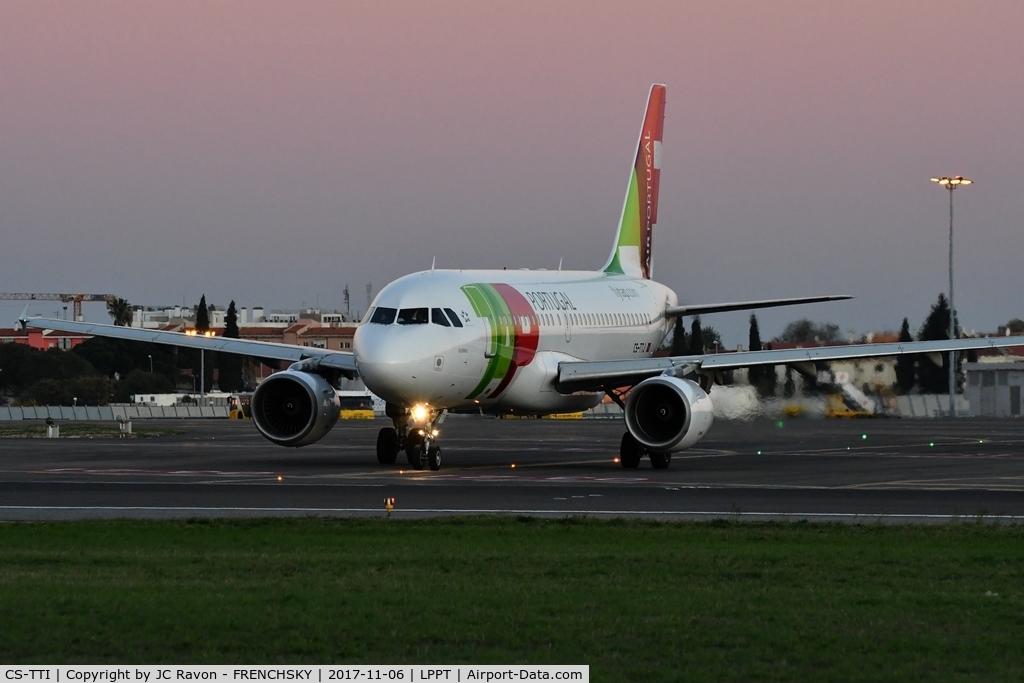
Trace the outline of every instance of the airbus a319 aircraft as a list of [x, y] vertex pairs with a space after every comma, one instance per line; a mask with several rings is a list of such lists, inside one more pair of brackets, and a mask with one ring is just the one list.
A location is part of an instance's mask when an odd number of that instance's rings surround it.
[[785, 364], [813, 373], [813, 362], [915, 353], [938, 354], [945, 351], [1024, 344], [1024, 338], [970, 339], [652, 358], [679, 316], [752, 309], [844, 299], [849, 296], [825, 296], [701, 305], [679, 305], [675, 292], [651, 278], [653, 228], [657, 222], [666, 87], [657, 83], [651, 89], [613, 248], [603, 268], [594, 271], [504, 270], [431, 270], [404, 276], [382, 289], [355, 333], [352, 353], [279, 344], [46, 319], [31, 319], [30, 326], [246, 355], [270, 362], [291, 362], [290, 367], [261, 381], [251, 399], [253, 422], [262, 435], [277, 445], [299, 447], [319, 441], [339, 418], [338, 381], [359, 376], [370, 390], [385, 400], [392, 426], [380, 429], [376, 457], [381, 464], [393, 464], [402, 450], [415, 469], [440, 469], [439, 426], [448, 411], [533, 415], [583, 410], [598, 404], [602, 390], [622, 404], [626, 426], [620, 449], [621, 466], [635, 469], [645, 455], [656, 470], [669, 467], [672, 453], [689, 448], [706, 435], [713, 422], [712, 388], [723, 371], [760, 365]]

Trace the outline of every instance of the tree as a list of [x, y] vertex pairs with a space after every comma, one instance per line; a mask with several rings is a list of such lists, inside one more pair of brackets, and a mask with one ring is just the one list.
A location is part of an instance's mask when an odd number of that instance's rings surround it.
[[838, 326], [831, 323], [818, 324], [806, 319], [801, 319], [788, 324], [778, 340], [794, 343], [825, 343], [838, 341], [840, 330]]
[[201, 333], [208, 331], [210, 329], [209, 314], [209, 310], [206, 303], [205, 294], [203, 294], [196, 310], [195, 323], [195, 329]]
[[691, 328], [688, 351], [688, 355], [701, 355], [705, 353], [704, 339], [702, 333], [700, 321], [700, 316], [695, 316], [691, 324]]
[[[950, 313], [948, 302], [944, 295], [940, 293], [919, 333], [919, 340], [923, 341], [942, 340], [949, 339]], [[942, 353], [943, 365], [938, 365], [926, 359], [918, 363], [918, 381], [922, 392], [942, 394], [949, 392], [948, 369], [945, 364], [948, 358], [948, 353]], [[959, 327], [957, 324], [955, 334], [959, 337]], [[957, 369], [959, 372], [959, 360], [957, 360]]]
[[[915, 365], [917, 361], [916, 355], [912, 354], [904, 354], [897, 357], [895, 368], [897, 393], [905, 395], [911, 392], [916, 382], [916, 374]], [[909, 342], [913, 340], [910, 330], [908, 319], [904, 317], [898, 339], [899, 342]]]
[[149, 371], [151, 357], [153, 372], [164, 376], [172, 383], [178, 379], [177, 356], [177, 348], [163, 345], [101, 337], [96, 336], [73, 348], [71, 353], [86, 360], [102, 375], [111, 377], [116, 374], [123, 378], [135, 369]]
[[131, 325], [133, 318], [133, 313], [132, 308], [129, 302], [122, 298], [112, 298], [107, 301], [107, 310], [115, 326], [127, 326]]
[[708, 326], [709, 327], [703, 327], [701, 332], [705, 350], [720, 349], [722, 346], [721, 336], [719, 332], [712, 327]]
[[794, 396], [796, 391], [794, 378], [792, 369], [790, 366], [786, 366], [785, 373], [785, 379], [783, 389], [783, 394], [786, 398], [790, 398]]
[[[242, 357], [236, 354], [221, 354], [218, 365], [219, 370], [218, 385], [221, 390], [227, 392], [235, 392], [243, 389], [242, 370]], [[225, 327], [224, 338], [239, 339], [239, 328], [237, 322], [237, 313], [234, 299], [229, 304], [225, 317]]]
[[118, 402], [129, 402], [133, 394], [147, 394], [170, 393], [174, 392], [174, 385], [166, 377], [136, 369], [131, 372], [117, 383], [114, 389], [114, 393]]
[[1012, 318], [1006, 325], [1006, 329], [1008, 330], [1010, 335], [1020, 335], [1024, 334], [1024, 321], [1017, 318]]
[[686, 354], [688, 346], [688, 340], [685, 331], [682, 316], [680, 316], [675, 319], [673, 331], [673, 337], [670, 352], [671, 356], [680, 356]]
[[[775, 396], [777, 385], [776, 365], [767, 365], [762, 367], [761, 374], [757, 387], [759, 395], [766, 398]], [[765, 349], [771, 348], [769, 343]]]
[[[762, 344], [760, 336], [758, 323], [755, 314], [750, 314], [749, 340], [748, 347], [750, 351], [758, 351], [762, 350]], [[748, 368], [748, 381], [753, 386], [757, 386], [763, 373], [761, 367], [757, 366]]]
[[42, 380], [48, 379], [64, 381], [78, 377], [97, 374], [92, 365], [86, 360], [76, 355], [57, 348], [52, 348], [45, 351], [38, 350], [19, 343], [0, 344], [0, 378], [4, 388], [14, 394], [20, 394], [27, 388]]

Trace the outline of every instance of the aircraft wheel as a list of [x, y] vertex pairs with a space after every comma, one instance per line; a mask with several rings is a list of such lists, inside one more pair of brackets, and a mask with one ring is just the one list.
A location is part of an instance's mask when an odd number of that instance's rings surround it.
[[436, 445], [431, 445], [427, 453], [427, 459], [430, 470], [436, 471], [440, 469], [442, 456], [440, 447]]
[[378, 462], [382, 464], [391, 464], [395, 463], [398, 453], [397, 440], [397, 431], [392, 427], [385, 427], [380, 430], [378, 434], [376, 449]]
[[423, 468], [423, 461], [422, 454], [424, 442], [423, 435], [416, 432], [411, 432], [408, 437], [405, 451], [408, 462], [413, 468], [418, 470]]
[[659, 453], [651, 452], [649, 455], [653, 469], [668, 469], [671, 461], [671, 453]]
[[637, 468], [640, 462], [642, 454], [640, 445], [630, 433], [626, 432], [622, 438], [620, 446], [620, 463], [623, 468], [631, 469]]

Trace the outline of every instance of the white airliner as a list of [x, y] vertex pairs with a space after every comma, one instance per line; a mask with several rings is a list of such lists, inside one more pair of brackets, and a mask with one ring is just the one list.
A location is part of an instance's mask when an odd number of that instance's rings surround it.
[[[410, 274], [389, 284], [379, 293], [355, 334], [352, 353], [272, 343], [44, 319], [31, 320], [28, 325], [80, 333], [242, 354], [273, 362], [292, 361], [290, 367], [261, 381], [251, 400], [254, 423], [263, 436], [278, 445], [299, 447], [319, 441], [334, 425], [340, 413], [336, 387], [341, 377], [360, 377], [371, 391], [386, 400], [393, 426], [380, 429], [376, 454], [380, 463], [393, 464], [402, 449], [414, 468], [441, 468], [438, 427], [448, 411], [535, 415], [582, 410], [598, 404], [602, 390], [623, 405], [626, 429], [621, 442], [620, 463], [634, 469], [646, 455], [655, 469], [668, 468], [672, 453], [694, 446], [708, 431], [714, 418], [710, 392], [719, 374], [730, 369], [783, 363], [809, 373], [817, 361], [922, 353], [938, 360], [940, 352], [1024, 344], [1024, 338], [970, 339], [652, 358], [679, 316], [845, 299], [849, 296], [825, 296], [686, 306], [670, 288], [651, 280], [652, 237], [657, 218], [666, 88], [658, 83], [651, 88], [615, 243], [605, 266], [597, 271], [499, 270], [433, 270]], [[632, 388], [623, 402], [621, 389]]]

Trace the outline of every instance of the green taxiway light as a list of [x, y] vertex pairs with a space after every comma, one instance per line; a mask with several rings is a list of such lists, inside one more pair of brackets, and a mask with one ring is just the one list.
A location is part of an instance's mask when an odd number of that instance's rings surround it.
[[780, 420], [776, 422], [776, 424], [777, 428], [781, 428], [780, 429], [784, 427], [784, 421]]
[[866, 440], [867, 438], [867, 434], [865, 433], [866, 434], [862, 434], [862, 440]]
[[757, 455], [761, 455], [763, 451], [759, 450], [757, 451]]
[[929, 445], [930, 447], [934, 447], [934, 442], [930, 442]]

